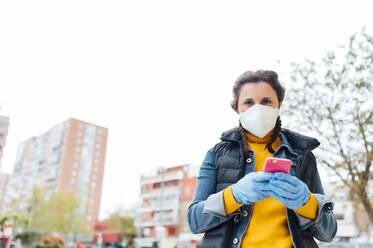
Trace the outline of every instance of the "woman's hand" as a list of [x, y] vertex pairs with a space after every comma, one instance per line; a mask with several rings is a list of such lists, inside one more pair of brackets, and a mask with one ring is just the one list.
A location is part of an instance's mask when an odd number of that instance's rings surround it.
[[244, 204], [249, 204], [253, 202], [258, 202], [269, 196], [268, 191], [269, 193], [270, 187], [269, 189], [271, 179], [274, 175], [273, 173], [263, 172], [253, 172], [246, 175], [234, 184], [233, 183], [232, 190], [233, 196], [236, 202]]
[[269, 184], [269, 190], [268, 194], [272, 197], [281, 202], [288, 208], [294, 210], [299, 208], [309, 201], [310, 195], [307, 185], [296, 177], [291, 175], [280, 172], [276, 172], [278, 173], [273, 173], [273, 177], [271, 177]]

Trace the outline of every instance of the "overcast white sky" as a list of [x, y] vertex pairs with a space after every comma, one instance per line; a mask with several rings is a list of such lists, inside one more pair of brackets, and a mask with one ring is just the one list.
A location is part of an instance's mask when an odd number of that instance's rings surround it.
[[[288, 77], [289, 63], [307, 58], [314, 58], [346, 41], [351, 34], [360, 30], [364, 24], [372, 34], [373, 17], [371, 13], [373, 4], [368, 1], [196, 1], [159, 0], [114, 1], [50, 1], [0, 1], [0, 97], [2, 104], [1, 114], [10, 116], [11, 124], [3, 161], [3, 171], [12, 172], [17, 144], [30, 137], [38, 135], [71, 116], [109, 128], [109, 136], [100, 216], [105, 217], [120, 205], [128, 207], [139, 199], [139, 175], [161, 165], [166, 167], [187, 163], [200, 164], [207, 150], [217, 142], [221, 132], [236, 125], [239, 117], [231, 110], [232, 86], [236, 78], [246, 70], [270, 69], [279, 72], [280, 80]], [[282, 116], [283, 124], [286, 128], [286, 116]], [[291, 83], [286, 80], [282, 80], [285, 87]]]

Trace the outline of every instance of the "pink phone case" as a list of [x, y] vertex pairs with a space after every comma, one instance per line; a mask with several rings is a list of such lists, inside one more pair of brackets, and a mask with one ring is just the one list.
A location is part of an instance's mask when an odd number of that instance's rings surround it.
[[288, 159], [284, 159], [271, 157], [267, 157], [265, 161], [265, 164], [263, 170], [265, 172], [273, 172], [271, 173], [277, 172], [281, 172], [288, 173], [291, 167], [292, 163], [292, 161]]

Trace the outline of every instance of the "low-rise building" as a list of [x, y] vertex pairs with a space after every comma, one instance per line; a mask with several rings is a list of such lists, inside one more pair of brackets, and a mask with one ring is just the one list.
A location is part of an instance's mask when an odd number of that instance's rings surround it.
[[168, 168], [160, 167], [158, 169], [141, 176], [140, 183], [141, 190], [140, 191], [141, 205], [139, 217], [135, 224], [138, 230], [138, 237], [136, 240], [140, 247], [152, 247], [155, 242], [159, 243], [166, 240], [174, 244], [187, 241], [189, 243], [195, 239], [199, 240], [201, 238], [191, 234], [188, 226], [186, 217], [187, 211], [187, 207], [192, 200], [197, 182], [197, 174], [199, 166], [196, 166], [187, 164]]
[[[363, 207], [359, 202], [354, 199], [355, 195], [351, 194], [350, 190], [339, 181], [333, 183], [329, 182], [323, 182], [323, 186], [326, 194], [334, 203], [334, 208], [333, 212], [336, 217], [337, 221], [338, 227], [336, 235], [336, 240], [344, 241], [349, 242], [347, 241], [355, 240], [361, 238], [365, 236], [373, 235], [370, 226], [369, 219]], [[373, 189], [373, 183], [369, 182], [367, 191], [372, 195]]]

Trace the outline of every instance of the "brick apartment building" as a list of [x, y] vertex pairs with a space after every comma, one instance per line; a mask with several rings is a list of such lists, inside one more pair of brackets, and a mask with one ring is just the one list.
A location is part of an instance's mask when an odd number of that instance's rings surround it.
[[8, 132], [9, 122], [9, 117], [4, 116], [0, 116], [0, 171], [1, 169], [2, 161], [4, 149], [6, 144], [6, 140]]
[[3, 209], [4, 207], [2, 203], [5, 201], [5, 198], [8, 187], [8, 185], [10, 178], [11, 175], [7, 173], [0, 173], [0, 214], [4, 213], [3, 212]]
[[[108, 132], [107, 128], [72, 118], [69, 119], [53, 127], [46, 132], [38, 136], [30, 138], [19, 144], [15, 161], [13, 173], [10, 179], [7, 194], [7, 200], [9, 201], [14, 198], [26, 198], [30, 196], [35, 186], [41, 187], [46, 193], [46, 197], [57, 191], [62, 192], [74, 191], [81, 201], [87, 224], [93, 226], [98, 218], [100, 203]], [[19, 209], [26, 206], [20, 205]]]
[[[0, 172], [2, 168], [2, 160], [6, 143], [7, 134], [8, 134], [9, 121], [9, 117], [4, 116], [0, 116]], [[5, 193], [6, 193], [10, 175], [6, 173], [0, 173], [0, 214], [2, 213], [3, 203], [5, 199]]]

